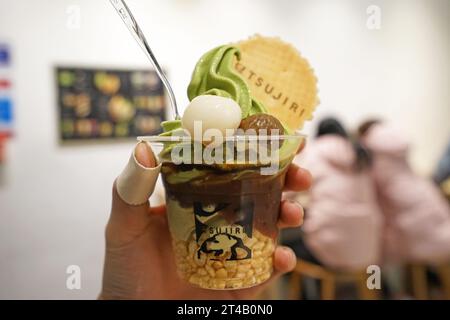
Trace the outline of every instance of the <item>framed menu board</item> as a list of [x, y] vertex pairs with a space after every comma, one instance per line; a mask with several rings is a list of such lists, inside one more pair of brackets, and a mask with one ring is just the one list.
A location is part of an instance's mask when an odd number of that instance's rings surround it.
[[159, 134], [161, 132], [160, 123], [166, 119], [166, 104], [165, 93], [162, 83], [155, 72], [150, 70], [124, 70], [94, 69], [70, 67], [56, 67], [57, 99], [59, 111], [59, 118], [60, 138], [64, 141], [71, 140], [120, 138]]

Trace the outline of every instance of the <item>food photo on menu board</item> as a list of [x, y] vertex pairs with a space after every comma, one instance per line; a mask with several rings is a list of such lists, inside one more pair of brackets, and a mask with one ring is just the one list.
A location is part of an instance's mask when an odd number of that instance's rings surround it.
[[154, 71], [150, 70], [116, 70], [69, 67], [56, 67], [57, 91], [57, 98], [59, 113], [60, 138], [64, 141], [73, 140], [123, 138], [129, 138], [144, 135], [155, 135], [161, 132], [160, 123], [166, 119], [166, 113], [165, 94], [162, 83]]

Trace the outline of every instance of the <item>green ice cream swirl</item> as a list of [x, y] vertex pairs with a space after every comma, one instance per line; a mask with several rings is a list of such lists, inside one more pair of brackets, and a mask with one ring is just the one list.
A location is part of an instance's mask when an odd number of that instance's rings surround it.
[[215, 95], [230, 98], [237, 102], [241, 108], [242, 114], [242, 120], [251, 114], [267, 112], [266, 108], [260, 103], [255, 100], [251, 97], [249, 88], [243, 79], [236, 72], [233, 67], [234, 58], [240, 59], [240, 52], [237, 47], [230, 45], [224, 45], [211, 50], [201, 57], [194, 70], [191, 81], [188, 87], [188, 98], [191, 100], [200, 95]]
[[[223, 45], [209, 51], [201, 57], [196, 66], [192, 75], [191, 81], [188, 87], [188, 97], [190, 101], [200, 95], [215, 95], [230, 98], [237, 102], [241, 109], [241, 118], [243, 119], [251, 115], [259, 113], [267, 113], [265, 106], [251, 97], [250, 91], [246, 83], [237, 72], [233, 69], [234, 58], [240, 59], [240, 52], [238, 48], [232, 45]], [[165, 121], [162, 125], [164, 132], [162, 135], [171, 135], [172, 131], [181, 128], [181, 120]]]

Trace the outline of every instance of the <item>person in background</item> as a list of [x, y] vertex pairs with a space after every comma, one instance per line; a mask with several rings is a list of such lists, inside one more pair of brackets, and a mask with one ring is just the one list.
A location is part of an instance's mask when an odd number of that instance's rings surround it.
[[445, 151], [443, 155], [439, 161], [436, 169], [433, 176], [433, 179], [440, 187], [449, 200], [450, 200], [450, 142], [449, 142]]
[[[322, 264], [333, 269], [339, 269], [348, 271], [365, 269], [370, 265], [378, 262], [380, 254], [381, 214], [376, 201], [376, 196], [368, 170], [371, 164], [370, 155], [359, 145], [351, 142], [347, 133], [339, 121], [333, 118], [328, 118], [321, 121], [318, 127], [316, 139], [307, 145], [305, 149], [293, 162], [307, 166], [314, 177], [306, 210], [303, 229], [303, 239], [297, 237], [297, 243], [285, 243], [292, 247], [300, 259]], [[289, 197], [295, 197], [294, 193]]]
[[362, 124], [358, 131], [362, 144], [371, 152], [373, 159], [372, 176], [376, 185], [380, 204], [385, 217], [385, 227], [383, 237], [384, 261], [388, 263], [415, 262], [421, 262], [433, 264], [450, 261], [450, 209], [447, 201], [443, 198], [435, 184], [430, 180], [424, 179], [415, 174], [408, 163], [407, 158], [409, 145], [406, 139], [393, 127], [383, 122], [376, 120], [371, 120]]

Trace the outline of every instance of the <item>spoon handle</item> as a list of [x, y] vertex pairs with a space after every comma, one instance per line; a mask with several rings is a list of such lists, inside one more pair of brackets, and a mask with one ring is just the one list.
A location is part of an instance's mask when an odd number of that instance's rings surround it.
[[152, 64], [157, 74], [161, 80], [168, 93], [169, 97], [176, 120], [180, 118], [174, 93], [170, 84], [163, 72], [147, 41], [138, 24], [124, 0], [110, 0], [110, 1], [125, 24], [146, 55]]

